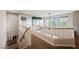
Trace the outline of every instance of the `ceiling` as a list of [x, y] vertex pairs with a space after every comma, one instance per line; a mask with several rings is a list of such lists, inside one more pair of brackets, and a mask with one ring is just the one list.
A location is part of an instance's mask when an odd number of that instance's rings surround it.
[[50, 12], [50, 14], [51, 16], [56, 15], [68, 13], [71, 13], [75, 11], [76, 10], [12, 10], [14, 11], [10, 10], [13, 12], [16, 12], [21, 13], [28, 14], [33, 16], [42, 17], [48, 16]]
[[72, 10], [28, 10], [24, 12], [31, 15], [42, 17], [50, 15], [49, 14], [50, 12], [51, 17], [53, 15], [57, 15], [66, 13], [70, 13], [74, 11]]

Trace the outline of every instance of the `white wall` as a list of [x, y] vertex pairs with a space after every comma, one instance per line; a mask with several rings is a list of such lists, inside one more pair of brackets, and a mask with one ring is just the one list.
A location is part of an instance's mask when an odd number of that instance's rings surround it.
[[19, 19], [17, 14], [9, 13], [7, 13], [7, 35], [8, 37], [16, 35], [18, 35], [19, 29]]
[[6, 11], [1, 11], [0, 9], [0, 48], [5, 48], [6, 40], [7, 39], [6, 36]]
[[[21, 38], [23, 34], [27, 28], [27, 27], [31, 27], [32, 25], [32, 16], [23, 14], [19, 14], [19, 38], [18, 42], [19, 44], [19, 48], [25, 48], [31, 45], [31, 30], [30, 30], [26, 33], [24, 37], [26, 38], [22, 40], [22, 42], [19, 41]], [[25, 26], [20, 23], [21, 21], [21, 16], [27, 17], [27, 21]]]
[[19, 14], [19, 25], [23, 25], [21, 23], [21, 18], [22, 16], [27, 17], [27, 20], [26, 25], [29, 27], [33, 26], [32, 25], [32, 16], [24, 14]]
[[27, 26], [31, 27], [32, 25], [32, 16], [27, 16]]

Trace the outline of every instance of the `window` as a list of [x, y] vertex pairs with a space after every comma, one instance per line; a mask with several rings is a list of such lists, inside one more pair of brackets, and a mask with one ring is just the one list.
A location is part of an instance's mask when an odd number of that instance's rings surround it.
[[43, 26], [43, 22], [42, 18], [33, 17], [32, 20], [33, 18], [32, 23], [32, 25], [35, 26]]
[[52, 27], [55, 28], [65, 28], [69, 27], [69, 20], [68, 16], [63, 16], [65, 17], [58, 17], [50, 19], [49, 20], [49, 27], [52, 28]]

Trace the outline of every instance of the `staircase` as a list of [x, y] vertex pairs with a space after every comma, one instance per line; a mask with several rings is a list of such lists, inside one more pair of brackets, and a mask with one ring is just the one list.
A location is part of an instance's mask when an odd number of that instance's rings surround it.
[[21, 43], [22, 41], [23, 40], [25, 35], [30, 28], [27, 28], [24, 32], [20, 40]]
[[20, 50], [21, 49], [23, 49], [31, 45], [31, 29], [26, 27], [24, 27], [22, 26], [19, 32], [20, 32], [19, 35], [19, 40], [18, 41]]

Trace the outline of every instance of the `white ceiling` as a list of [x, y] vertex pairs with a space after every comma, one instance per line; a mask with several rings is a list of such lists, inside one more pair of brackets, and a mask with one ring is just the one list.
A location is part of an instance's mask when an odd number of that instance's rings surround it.
[[53, 15], [56, 15], [68, 13], [71, 13], [76, 10], [16, 10], [13, 12], [17, 11], [15, 12], [27, 14], [34, 16], [40, 17], [44, 17], [49, 15], [49, 11], [51, 16]]

